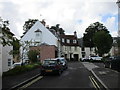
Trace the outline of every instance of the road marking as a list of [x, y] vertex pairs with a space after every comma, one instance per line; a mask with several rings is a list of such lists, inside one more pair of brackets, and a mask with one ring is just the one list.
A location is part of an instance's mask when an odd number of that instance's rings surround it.
[[97, 88], [92, 80], [90, 76], [89, 77], [89, 78], [96, 90], [97, 90]]
[[99, 89], [100, 87], [93, 77], [91, 77], [95, 84], [95, 86], [96, 84]]
[[92, 83], [96, 90], [101, 90], [99, 85], [98, 84], [92, 76], [89, 76], [90, 79]]
[[39, 76], [39, 77], [35, 79], [21, 87], [16, 90], [21, 90], [26, 88], [34, 83], [39, 80], [43, 78], [43, 76]]
[[95, 74], [93, 70], [91, 70], [91, 71], [93, 75], [102, 85], [106, 90], [109, 90], [107, 86], [102, 82], [104, 81], [100, 81], [102, 80]]

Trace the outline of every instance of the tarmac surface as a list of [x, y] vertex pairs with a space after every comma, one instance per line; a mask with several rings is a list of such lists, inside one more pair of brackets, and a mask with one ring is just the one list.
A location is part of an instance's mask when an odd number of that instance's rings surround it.
[[[82, 62], [82, 63], [89, 71], [92, 70], [96, 75], [108, 88], [108, 89], [113, 90], [113, 89], [120, 90], [120, 73], [114, 70], [112, 70], [108, 68], [100, 67], [104, 65], [100, 65], [103, 63], [100, 64], [99, 62], [99, 65], [92, 63], [86, 62]], [[10, 76], [4, 77], [2, 79], [2, 90], [6, 90], [24, 81], [33, 77], [38, 74], [40, 74], [40, 69], [38, 68], [31, 71], [27, 72], [25, 72], [25, 73], [14, 76]], [[81, 63], [80, 61], [79, 63]]]

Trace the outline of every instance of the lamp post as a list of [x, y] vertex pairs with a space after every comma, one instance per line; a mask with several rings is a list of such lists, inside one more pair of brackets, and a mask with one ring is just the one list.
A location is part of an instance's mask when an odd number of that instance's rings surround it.
[[[120, 0], [119, 0], [115, 3], [118, 5], [118, 40], [120, 36], [120, 32], [119, 23], [120, 18], [119, 20], [120, 16], [119, 14], [120, 4]], [[118, 87], [120, 90], [120, 84], [119, 86], [120, 82], [120, 72], [119, 74], [118, 77], [119, 75], [118, 80]], [[120, 51], [119, 48], [119, 44], [118, 47], [118, 53]]]
[[119, 0], [115, 3], [118, 5], [118, 37], [120, 37], [120, 28], [119, 24], [120, 20], [120, 14], [119, 16], [120, 12], [119, 14], [120, 4], [120, 0]]

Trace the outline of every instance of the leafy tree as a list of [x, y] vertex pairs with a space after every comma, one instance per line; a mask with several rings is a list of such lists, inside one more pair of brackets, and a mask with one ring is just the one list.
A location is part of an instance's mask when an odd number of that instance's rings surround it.
[[37, 62], [37, 55], [40, 53], [36, 50], [31, 50], [29, 51], [28, 52], [28, 57], [29, 59], [32, 63]]
[[13, 47], [13, 50], [9, 53], [13, 55], [13, 58], [18, 57], [20, 53], [20, 51], [19, 50], [21, 45], [20, 44], [19, 40], [16, 38], [14, 38], [12, 43]]
[[89, 28], [86, 28], [83, 38], [84, 46], [87, 47], [94, 47], [95, 46], [93, 40], [93, 35], [94, 37], [95, 32], [104, 31], [108, 33], [109, 33], [109, 32], [105, 26], [102, 26], [104, 25], [98, 22], [94, 22], [96, 23], [90, 24], [91, 25], [87, 27]]
[[98, 31], [100, 32], [96, 32], [94, 35], [93, 39], [94, 43], [97, 48], [97, 51], [100, 56], [104, 55], [104, 54], [109, 52], [112, 46], [113, 40], [110, 34], [105, 32], [106, 31]]
[[12, 43], [12, 41], [10, 41], [14, 38], [13, 37], [14, 34], [10, 32], [9, 25], [9, 21], [8, 20], [4, 21], [0, 16], [0, 34], [2, 34], [0, 38], [1, 43], [0, 41], [0, 43], [4, 46], [13, 44]]
[[56, 24], [56, 26], [51, 26], [50, 30], [51, 29], [52, 29], [56, 30], [54, 31], [60, 34], [61, 35], [62, 34], [66, 34], [64, 32], [66, 31], [62, 30], [64, 29], [59, 27], [60, 25], [61, 24]]
[[104, 26], [102, 26], [104, 25], [99, 22], [94, 22], [96, 23], [90, 24], [91, 25], [87, 27], [89, 28], [86, 28], [83, 38], [83, 46], [88, 47], [90, 47], [90, 54], [91, 52], [91, 48], [95, 47], [94, 40], [93, 42], [93, 37], [95, 33], [101, 31], [106, 31], [104, 32], [109, 33], [108, 29]]
[[23, 29], [25, 32], [29, 30], [35, 23], [35, 22], [39, 20], [37, 19], [27, 19], [29, 20], [25, 21], [25, 23], [23, 27]]

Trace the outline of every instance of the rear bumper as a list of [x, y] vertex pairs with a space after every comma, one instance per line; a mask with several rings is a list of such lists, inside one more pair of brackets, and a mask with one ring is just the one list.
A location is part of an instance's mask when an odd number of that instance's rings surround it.
[[60, 70], [62, 69], [44, 69], [40, 71], [42, 72], [40, 73], [56, 73]]

